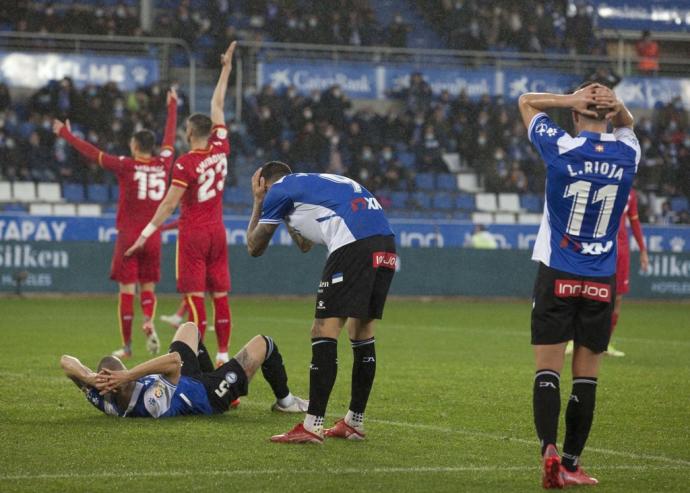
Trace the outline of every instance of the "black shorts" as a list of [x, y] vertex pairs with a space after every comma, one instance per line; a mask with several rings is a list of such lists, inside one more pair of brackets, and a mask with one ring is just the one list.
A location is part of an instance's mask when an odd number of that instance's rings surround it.
[[337, 317], [342, 318], [349, 317], [361, 319], [381, 319], [386, 299], [395, 271], [397, 260], [394, 237], [380, 235], [358, 240], [339, 248], [330, 254], [323, 271], [316, 300], [315, 318], [319, 319]]
[[545, 345], [562, 343], [572, 339], [575, 344], [585, 346], [597, 354], [606, 350], [610, 339], [611, 320], [614, 306], [616, 284], [614, 275], [607, 277], [593, 277], [579, 276], [554, 269], [540, 263], [534, 289], [531, 321], [532, 345]]
[[248, 380], [243, 368], [234, 358], [211, 372], [202, 373], [197, 356], [193, 350], [185, 342], [175, 341], [170, 345], [169, 352], [178, 352], [182, 360], [181, 374], [186, 377], [193, 378], [201, 382], [205, 387], [210, 405], [217, 414], [227, 411], [230, 407], [230, 403], [241, 396], [248, 395]]

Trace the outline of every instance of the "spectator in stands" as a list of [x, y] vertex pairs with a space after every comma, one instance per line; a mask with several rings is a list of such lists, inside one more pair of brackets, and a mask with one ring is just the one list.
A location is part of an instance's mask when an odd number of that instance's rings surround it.
[[671, 205], [669, 201], [664, 201], [662, 204], [661, 214], [658, 216], [657, 224], [664, 225], [668, 225], [675, 224], [677, 221], [676, 213], [672, 209]]
[[659, 44], [651, 38], [651, 34], [649, 30], [642, 31], [641, 39], [636, 44], [636, 51], [639, 58], [638, 63], [638, 70], [644, 74], [651, 74], [656, 75], [659, 70]]
[[393, 22], [387, 27], [387, 45], [394, 47], [398, 47], [403, 48], [407, 47], [407, 36], [411, 29], [409, 25], [405, 23], [401, 14], [397, 13], [394, 17]]
[[498, 248], [498, 243], [492, 234], [488, 231], [487, 231], [485, 226], [481, 224], [475, 224], [473, 233], [467, 244], [470, 248], [481, 249], [489, 249], [493, 250]]
[[592, 20], [593, 11], [592, 7], [578, 3], [575, 7], [574, 14], [566, 18], [566, 29], [565, 36], [566, 46], [570, 52], [583, 55], [591, 53], [593, 46], [592, 42], [593, 38], [593, 18]]

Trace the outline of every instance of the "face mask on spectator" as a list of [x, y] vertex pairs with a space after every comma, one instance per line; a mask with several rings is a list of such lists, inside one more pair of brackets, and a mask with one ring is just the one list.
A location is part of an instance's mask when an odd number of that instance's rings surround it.
[[502, 161], [503, 160], [505, 156], [503, 151], [501, 150], [497, 150], [494, 155], [495, 160], [500, 161]]
[[372, 150], [365, 149], [362, 153], [362, 159], [367, 161], [372, 159], [373, 155], [371, 151]]
[[477, 141], [479, 146], [484, 146], [486, 143], [486, 138], [482, 136], [480, 136]]
[[9, 149], [14, 149], [16, 144], [15, 143], [14, 139], [12, 137], [8, 137], [5, 144], [8, 150]]
[[266, 109], [263, 109], [261, 114], [262, 118], [267, 119], [269, 119], [271, 115], [271, 113], [270, 109], [264, 108]]
[[333, 90], [333, 93], [334, 97], [338, 98], [341, 97], [342, 93], [341, 89], [337, 88]]
[[313, 115], [311, 110], [310, 109], [306, 109], [303, 111], [303, 115], [305, 119], [311, 119]]
[[382, 157], [383, 155], [384, 160], [388, 161], [388, 160], [392, 159], [393, 155], [391, 151], [390, 150], [386, 150], [382, 152]]
[[338, 145], [339, 143], [339, 138], [337, 135], [333, 135], [330, 140], [332, 145]]

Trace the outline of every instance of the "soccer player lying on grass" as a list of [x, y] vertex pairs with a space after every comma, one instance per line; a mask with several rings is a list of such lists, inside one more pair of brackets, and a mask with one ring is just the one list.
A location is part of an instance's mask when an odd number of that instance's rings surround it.
[[214, 370], [211, 360], [200, 338], [199, 330], [195, 324], [188, 322], [179, 327], [169, 348], [169, 353], [142, 363], [128, 370], [119, 358], [107, 355], [100, 362], [95, 373], [73, 356], [63, 355], [60, 363], [65, 373], [85, 394], [89, 402], [106, 414], [123, 417], [147, 417], [158, 418], [197, 414], [210, 415], [227, 411], [234, 400], [241, 396], [247, 395], [249, 382], [259, 367], [272, 389], [277, 400], [272, 409], [280, 412], [297, 413], [306, 411], [309, 402], [291, 394], [287, 385], [287, 375], [278, 348], [270, 337], [258, 335], [253, 338], [228, 362]]

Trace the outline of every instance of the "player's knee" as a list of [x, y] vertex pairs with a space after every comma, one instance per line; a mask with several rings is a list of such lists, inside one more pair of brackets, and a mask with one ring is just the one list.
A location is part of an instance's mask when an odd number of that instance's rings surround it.
[[190, 337], [199, 336], [199, 330], [197, 326], [194, 322], [189, 321], [180, 325], [177, 331], [176, 335], [176, 339], [182, 337]]

